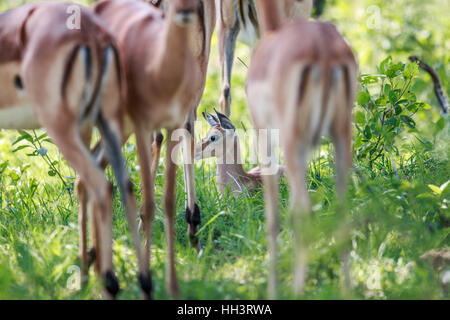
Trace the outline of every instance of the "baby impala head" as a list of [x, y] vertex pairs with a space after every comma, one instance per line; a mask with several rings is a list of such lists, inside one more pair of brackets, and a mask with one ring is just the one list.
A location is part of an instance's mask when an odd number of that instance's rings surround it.
[[183, 26], [187, 25], [191, 23], [195, 20], [196, 16], [196, 10], [199, 5], [199, 0], [168, 0], [169, 5], [173, 5], [175, 12], [175, 21], [178, 25]]
[[229, 138], [234, 137], [236, 129], [234, 125], [229, 118], [215, 110], [216, 116], [208, 113], [203, 113], [203, 116], [211, 127], [207, 133], [206, 137], [202, 139], [202, 141], [196, 145], [195, 152], [195, 159], [198, 160], [213, 157], [221, 157], [226, 150], [234, 146], [233, 139]]

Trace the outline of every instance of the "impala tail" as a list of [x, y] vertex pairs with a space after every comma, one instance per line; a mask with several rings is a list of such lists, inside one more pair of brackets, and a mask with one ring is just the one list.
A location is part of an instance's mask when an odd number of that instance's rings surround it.
[[[93, 107], [93, 111], [97, 116], [97, 125], [102, 137], [102, 140], [107, 157], [114, 171], [122, 197], [125, 208], [127, 208], [128, 178], [121, 152], [121, 147], [120, 138], [103, 114], [101, 106], [105, 88], [109, 77], [115, 67], [117, 56], [112, 46], [108, 46], [105, 51], [105, 57], [103, 65], [101, 69], [100, 84], [95, 102]], [[97, 157], [98, 159], [102, 157]]]

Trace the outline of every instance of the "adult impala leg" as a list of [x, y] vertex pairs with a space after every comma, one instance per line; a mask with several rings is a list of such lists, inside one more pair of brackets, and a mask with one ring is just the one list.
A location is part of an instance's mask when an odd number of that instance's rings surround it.
[[341, 254], [343, 281], [343, 290], [346, 294], [350, 288], [350, 257], [351, 245], [350, 230], [351, 226], [350, 222], [349, 209], [346, 202], [346, 198], [348, 186], [348, 179], [349, 171], [352, 165], [352, 139], [351, 135], [352, 115], [352, 104], [354, 92], [356, 91], [356, 73], [351, 66], [345, 66], [343, 67], [336, 67], [333, 73], [332, 99], [336, 113], [330, 131], [335, 150], [336, 174], [336, 185], [338, 196], [337, 214], [342, 222], [339, 233], [342, 238], [343, 245], [341, 250]]
[[306, 233], [307, 229], [305, 227], [307, 219], [310, 214], [310, 202], [305, 181], [307, 157], [307, 145], [296, 146], [295, 142], [291, 143], [286, 143], [284, 151], [288, 181], [291, 189], [291, 206], [290, 210], [291, 218], [294, 234], [294, 294], [299, 295], [303, 292], [307, 273], [308, 241], [308, 237]]
[[239, 21], [236, 19], [232, 28], [228, 28], [221, 22], [218, 27], [219, 49], [219, 53], [220, 61], [222, 68], [222, 89], [221, 96], [219, 101], [221, 112], [230, 117], [231, 105], [231, 76], [234, 59], [237, 36], [238, 36], [240, 29], [239, 25]]
[[172, 135], [173, 130], [168, 130], [168, 134], [166, 154], [165, 160], [166, 160], [166, 179], [164, 202], [166, 221], [165, 228], [168, 256], [168, 262], [166, 266], [166, 285], [168, 291], [173, 298], [178, 298], [180, 293], [178, 283], [176, 276], [175, 261], [175, 214], [176, 196], [175, 192], [176, 180], [176, 172], [177, 168], [176, 159], [176, 153], [174, 152], [177, 142], [170, 139]]
[[[143, 202], [141, 210], [141, 216], [145, 237], [144, 262], [144, 266], [145, 270], [150, 270], [150, 261], [151, 237], [152, 223], [154, 218], [155, 212], [154, 185], [154, 180], [151, 171], [152, 147], [151, 149], [152, 137], [153, 137], [152, 133], [145, 129], [145, 125], [137, 124], [135, 130], [139, 164], [141, 169], [141, 182]], [[148, 276], [148, 280], [151, 286], [151, 274], [149, 271]], [[152, 293], [150, 293], [148, 297], [152, 298]]]
[[184, 177], [187, 196], [185, 217], [188, 224], [188, 235], [192, 246], [200, 252], [200, 246], [198, 238], [196, 234], [198, 231], [201, 220], [200, 210], [196, 200], [195, 183], [194, 166], [195, 130], [194, 126], [195, 114], [195, 110], [193, 109], [188, 116], [186, 124], [186, 133], [183, 138], [183, 155]]
[[[88, 196], [87, 191], [82, 181], [78, 177], [75, 184], [75, 188], [79, 202], [79, 249], [80, 251], [79, 256], [81, 265], [80, 282], [82, 287], [86, 286], [88, 282], [89, 276], [88, 278], [90, 264], [94, 261], [90, 261], [90, 256], [87, 250], [87, 225], [88, 205]], [[82, 133], [81, 137], [84, 144], [88, 147], [90, 143], [92, 134], [91, 128], [86, 128]]]
[[157, 172], [159, 165], [161, 150], [162, 145], [164, 138], [163, 134], [159, 131], [153, 134], [152, 153], [151, 175], [153, 179], [153, 184], [155, 184], [157, 173]]
[[278, 175], [271, 172], [275, 159], [274, 149], [269, 136], [270, 132], [266, 131], [260, 133], [258, 139], [259, 148], [258, 149], [264, 186], [265, 211], [266, 227], [269, 251], [269, 269], [268, 292], [269, 299], [276, 299], [277, 295], [278, 267], [277, 269], [278, 253], [278, 242], [277, 240], [280, 228], [278, 205], [279, 201], [278, 179]]
[[[335, 135], [333, 141], [335, 149], [336, 175], [336, 184], [338, 196], [338, 215], [339, 215], [343, 225], [339, 233], [343, 236], [343, 246], [341, 256], [343, 280], [343, 289], [345, 293], [351, 287], [350, 275], [350, 260], [351, 240], [348, 235], [350, 234], [349, 231], [350, 223], [349, 210], [346, 204], [346, 198], [348, 182], [348, 176], [352, 163], [351, 132], [351, 122], [346, 120], [342, 125], [339, 136]], [[350, 108], [347, 116], [349, 120], [351, 116], [351, 109]]]
[[[99, 259], [99, 269], [104, 282], [104, 296], [107, 298], [115, 298], [119, 290], [119, 285], [116, 277], [113, 272], [112, 251], [112, 187], [95, 163], [83, 142], [79, 134], [80, 130], [74, 125], [54, 130], [58, 126], [48, 126], [44, 125], [57, 146], [70, 165], [79, 173], [80, 177], [84, 182], [93, 204], [93, 209], [92, 213], [98, 233], [97, 232], [99, 250], [97, 252]], [[64, 116], [60, 116], [59, 120], [64, 121]], [[77, 123], [74, 121], [68, 121], [64, 123]]]

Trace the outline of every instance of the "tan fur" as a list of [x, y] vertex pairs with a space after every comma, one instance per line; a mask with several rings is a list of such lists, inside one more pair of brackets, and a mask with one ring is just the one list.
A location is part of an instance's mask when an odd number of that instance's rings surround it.
[[[194, 16], [200, 5], [200, 0], [167, 0], [168, 10], [166, 14], [147, 3], [135, 0], [107, 0], [96, 3], [93, 7], [94, 12], [105, 22], [116, 37], [121, 54], [128, 88], [124, 107], [131, 122], [131, 132], [125, 132], [124, 138], [133, 132], [136, 136], [141, 175], [143, 197], [142, 218], [147, 241], [145, 261], [148, 265], [150, 258], [150, 246], [151, 226], [154, 215], [154, 178], [151, 171], [156, 171], [158, 156], [153, 156], [151, 144], [153, 133], [164, 128], [168, 130], [166, 157], [166, 188], [164, 204], [167, 217], [166, 226], [168, 253], [167, 276], [167, 289], [174, 298], [179, 294], [178, 284], [175, 273], [174, 231], [175, 207], [175, 180], [176, 164], [169, 158], [175, 145], [171, 140], [171, 134], [174, 130], [182, 127], [190, 113], [194, 112], [201, 98], [204, 86], [209, 53], [209, 43], [202, 43], [192, 34], [199, 34], [199, 25], [195, 20], [179, 26], [182, 11], [189, 12]], [[201, 39], [210, 39], [213, 31], [213, 24], [209, 21], [205, 21], [206, 33]], [[205, 4], [204, 9], [209, 13], [213, 8]], [[159, 153], [158, 144], [154, 150]], [[152, 159], [155, 163], [150, 167]]]
[[[219, 42], [219, 51], [220, 61], [222, 68], [222, 93], [219, 101], [221, 112], [228, 116], [230, 115], [231, 95], [231, 75], [234, 56], [234, 52], [237, 39], [244, 42], [253, 48], [259, 39], [261, 30], [259, 21], [263, 12], [258, 13], [254, 10], [258, 4], [259, 0], [215, 0], [218, 9], [217, 14], [217, 30]], [[277, 0], [272, 3], [280, 13], [281, 22], [287, 22], [299, 18], [309, 18], [312, 11], [312, 4], [313, 0]]]
[[[194, 160], [193, 161], [195, 129], [194, 122], [197, 116], [197, 109], [199, 105], [204, 91], [211, 46], [211, 40], [215, 25], [215, 14], [216, 10], [214, 1], [210, 0], [201, 0], [197, 9], [197, 18], [188, 35], [189, 39], [188, 42], [194, 55], [195, 61], [193, 73], [198, 76], [192, 79], [193, 90], [194, 94], [191, 99], [187, 99], [184, 103], [190, 106], [190, 110], [185, 125], [187, 133], [183, 139], [183, 151], [184, 175], [186, 195], [186, 206], [187, 214], [194, 212], [197, 205], [195, 189]], [[189, 218], [188, 229], [188, 234], [192, 245], [200, 251], [200, 246], [196, 234], [199, 228], [198, 224], [194, 223]], [[154, 141], [153, 146], [152, 175], [154, 178], [159, 161], [160, 147], [162, 146]], [[163, 0], [157, 5], [162, 6], [167, 5], [168, 0]]]
[[[310, 211], [310, 202], [305, 184], [306, 164], [311, 149], [318, 145], [322, 134], [329, 133], [335, 146], [336, 155], [337, 188], [341, 200], [345, 194], [348, 169], [351, 165], [351, 113], [357, 86], [357, 66], [352, 51], [343, 38], [332, 24], [298, 20], [284, 25], [278, 2], [270, 0], [258, 0], [257, 5], [263, 37], [253, 55], [248, 77], [247, 90], [248, 101], [255, 127], [259, 129], [271, 128], [279, 130], [281, 146], [284, 154], [286, 173], [291, 190], [292, 223], [294, 230], [295, 266], [294, 275], [294, 289], [297, 294], [302, 292], [306, 278], [308, 247], [302, 236], [301, 227]], [[277, 292], [276, 259], [278, 250], [276, 237], [279, 229], [277, 176], [264, 174], [266, 213], [270, 256], [269, 297], [274, 298]], [[260, 147], [267, 145], [266, 137], [260, 136]]]
[[[90, 202], [94, 224], [94, 229], [98, 231], [94, 244], [97, 249], [97, 270], [103, 278], [108, 272], [113, 276], [112, 253], [112, 200], [111, 186], [100, 169], [93, 160], [88, 149], [89, 140], [86, 135], [95, 123], [99, 111], [114, 130], [113, 134], [117, 140], [121, 133], [116, 129], [120, 127], [116, 112], [120, 105], [121, 96], [117, 96], [106, 104], [102, 103], [100, 95], [110, 95], [121, 91], [120, 79], [112, 72], [107, 80], [108, 86], [102, 83], [100, 73], [105, 62], [107, 49], [115, 47], [111, 37], [104, 29], [99, 20], [86, 9], [81, 6], [81, 30], [69, 30], [66, 26], [68, 4], [56, 3], [39, 3], [28, 5], [0, 14], [0, 77], [2, 82], [0, 94], [0, 116], [5, 115], [8, 110], [14, 110], [15, 106], [22, 105], [32, 111], [33, 119], [23, 120], [32, 113], [24, 112], [22, 118], [10, 112], [10, 120], [14, 120], [6, 128], [24, 129], [37, 126], [44, 127], [68, 162], [77, 172], [85, 188], [79, 188], [81, 203]], [[87, 81], [84, 71], [87, 65], [79, 53], [84, 50], [91, 50], [91, 81]], [[85, 236], [80, 238], [83, 272], [82, 276], [87, 276], [86, 266], [87, 260]], [[99, 106], [99, 110], [90, 117], [84, 115], [83, 111], [95, 108], [94, 104]], [[19, 78], [25, 88], [21, 91], [14, 83], [15, 76]], [[80, 232], [85, 235], [85, 215], [79, 218], [82, 226]], [[108, 291], [106, 286], [103, 294], [108, 298], [114, 298], [115, 292]], [[132, 209], [133, 195], [129, 194], [129, 204]], [[137, 247], [138, 260], [141, 260], [139, 247]], [[90, 92], [85, 100], [83, 92]], [[6, 124], [3, 119], [0, 124]], [[87, 210], [82, 206], [81, 211]]]
[[[215, 156], [218, 170], [217, 177], [218, 189], [222, 194], [228, 186], [235, 196], [245, 192], [255, 193], [256, 189], [262, 186], [261, 168], [256, 167], [247, 172], [243, 169], [240, 153], [240, 145], [238, 136], [234, 133], [227, 133], [219, 124], [210, 128], [205, 136], [200, 142], [196, 144], [195, 153], [196, 160], [204, 159]], [[281, 175], [283, 170], [280, 166], [278, 174]], [[217, 140], [211, 141], [212, 135]]]

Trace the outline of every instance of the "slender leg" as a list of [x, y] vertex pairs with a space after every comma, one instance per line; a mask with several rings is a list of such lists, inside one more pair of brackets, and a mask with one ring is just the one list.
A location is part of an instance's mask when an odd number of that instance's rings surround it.
[[269, 140], [269, 138], [266, 133], [260, 133], [258, 142], [259, 144], [259, 151], [260, 161], [264, 186], [265, 212], [266, 226], [269, 250], [269, 269], [268, 292], [269, 299], [277, 299], [277, 271], [278, 249], [277, 240], [280, 227], [278, 207], [279, 200], [278, 181], [278, 175], [274, 174], [270, 172], [275, 160], [275, 156], [273, 147]]
[[199, 251], [200, 251], [200, 246], [199, 241], [196, 235], [198, 231], [201, 220], [200, 210], [196, 198], [195, 186], [194, 163], [195, 134], [194, 129], [195, 110], [193, 109], [190, 113], [186, 125], [186, 129], [187, 133], [183, 139], [183, 155], [184, 177], [187, 196], [186, 211], [185, 217], [188, 224], [188, 234], [191, 245]]
[[234, 58], [236, 42], [240, 29], [238, 20], [236, 20], [233, 27], [231, 29], [227, 29], [223, 24], [219, 24], [218, 29], [219, 47], [219, 51], [220, 61], [222, 68], [222, 89], [221, 96], [219, 101], [221, 112], [230, 117], [231, 95], [231, 76]]
[[[92, 198], [94, 204], [93, 217], [98, 228], [99, 250], [98, 255], [100, 259], [100, 272], [104, 280], [104, 294], [106, 298], [114, 298], [117, 294], [119, 290], [119, 284], [113, 272], [112, 255], [112, 201], [111, 186], [107, 181], [101, 170], [97, 167], [90, 154], [79, 135], [80, 130], [76, 126], [61, 128], [61, 130], [53, 130], [59, 126], [48, 126], [47, 124], [46, 128], [53, 140], [68, 162], [79, 174], [81, 179], [85, 182], [87, 190]], [[73, 121], [66, 121], [63, 123], [76, 123]]]
[[[92, 262], [89, 258], [90, 258], [87, 250], [87, 211], [88, 195], [85, 187], [83, 182], [78, 177], [75, 186], [76, 191], [79, 202], [79, 246], [80, 253], [79, 255], [81, 263], [81, 277], [80, 282], [82, 287], [85, 287], [87, 285], [89, 278], [89, 267]], [[86, 128], [82, 133], [82, 141], [88, 148], [91, 140], [92, 132], [91, 128]]]
[[307, 158], [307, 150], [306, 146], [297, 147], [293, 144], [286, 143], [284, 153], [286, 165], [286, 170], [289, 183], [291, 190], [291, 219], [294, 232], [294, 249], [295, 253], [294, 274], [294, 293], [298, 295], [302, 294], [305, 285], [307, 270], [308, 244], [308, 238], [306, 232], [306, 225], [310, 212], [310, 201], [307, 191], [305, 179]]
[[157, 175], [157, 171], [159, 164], [161, 149], [161, 148], [164, 138], [163, 134], [160, 132], [156, 132], [153, 137], [152, 152], [152, 156], [151, 175], [153, 180], [153, 184], [155, 184], [156, 177]]
[[149, 270], [150, 264], [151, 232], [155, 211], [154, 189], [153, 178], [151, 174], [150, 161], [152, 154], [151, 145], [152, 135], [147, 131], [146, 131], [142, 125], [137, 125], [135, 130], [139, 162], [141, 169], [141, 178], [143, 202], [141, 210], [141, 214], [144, 228], [145, 238], [144, 265], [145, 270]]
[[177, 168], [176, 163], [176, 159], [172, 159], [172, 157], [176, 157], [176, 153], [173, 151], [177, 143], [176, 141], [172, 141], [171, 137], [173, 130], [168, 130], [168, 134], [166, 154], [166, 180], [164, 202], [166, 217], [166, 223], [165, 228], [168, 256], [168, 260], [166, 272], [166, 285], [168, 291], [173, 298], [179, 297], [179, 290], [175, 267], [175, 212], [176, 196], [175, 192], [176, 176], [176, 172]]
[[76, 189], [78, 197], [79, 203], [79, 237], [80, 253], [79, 255], [81, 263], [81, 282], [82, 288], [86, 286], [88, 282], [89, 266], [89, 259], [87, 249], [87, 194], [83, 184], [77, 179], [76, 185]]
[[[343, 279], [343, 290], [345, 294], [351, 288], [350, 275], [350, 261], [351, 239], [347, 237], [349, 233], [347, 230], [349, 223], [348, 209], [346, 205], [345, 199], [347, 191], [349, 169], [352, 167], [351, 130], [350, 121], [344, 121], [339, 136], [337, 133], [333, 135], [333, 142], [335, 147], [336, 175], [336, 183], [338, 195], [338, 213], [344, 225], [343, 229], [340, 233], [344, 235], [344, 245], [341, 256]], [[352, 117], [349, 112], [349, 117]]]
[[121, 192], [122, 198], [126, 212], [129, 227], [138, 262], [139, 273], [138, 278], [142, 291], [143, 299], [150, 299], [152, 296], [152, 282], [148, 266], [148, 263], [145, 262], [141, 247], [140, 238], [137, 223], [137, 208], [135, 199], [133, 193], [133, 187], [125, 167], [121, 152], [120, 153], [121, 146], [119, 138], [121, 134], [119, 123], [116, 119], [106, 122], [100, 115], [98, 125], [102, 134], [103, 141], [112, 167], [115, 172]]

